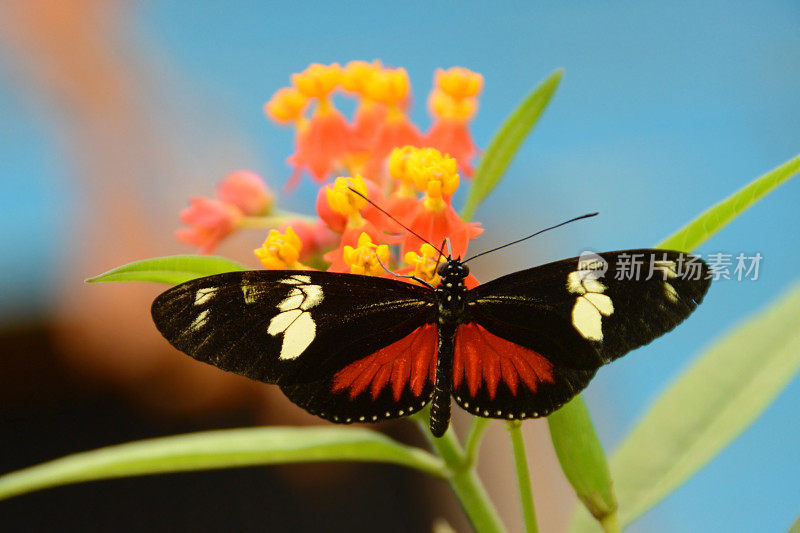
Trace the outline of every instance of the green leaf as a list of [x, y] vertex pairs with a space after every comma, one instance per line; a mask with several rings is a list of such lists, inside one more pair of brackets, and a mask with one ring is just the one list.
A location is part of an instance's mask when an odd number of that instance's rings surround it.
[[607, 532], [619, 531], [617, 520], [617, 502], [606, 456], [600, 443], [583, 397], [579, 395], [547, 418], [554, 448], [565, 475], [585, 507], [603, 526]]
[[790, 528], [788, 532], [789, 533], [800, 533], [800, 517], [798, 517], [798, 518]]
[[374, 431], [363, 428], [319, 427], [269, 427], [211, 431], [138, 441], [75, 454], [35, 466], [0, 476], [0, 500], [41, 489], [73, 483], [130, 476], [244, 466], [323, 461], [372, 461], [396, 464], [413, 468], [438, 477], [446, 477], [449, 473], [440, 459], [421, 449], [404, 445]]
[[89, 283], [115, 281], [146, 281], [163, 283], [175, 285], [197, 278], [227, 272], [249, 270], [245, 266], [237, 262], [218, 256], [196, 255], [176, 255], [149, 259], [133, 262], [111, 270], [86, 280]]
[[462, 213], [463, 220], [470, 220], [474, 215], [476, 209], [498, 183], [507, 169], [524, 139], [535, 125], [555, 92], [563, 75], [563, 69], [557, 69], [534, 89], [506, 120], [491, 141], [476, 170], [471, 188]]
[[[780, 301], [747, 321], [714, 345], [665, 391], [630, 434], [611, 460], [611, 469], [618, 496], [621, 522], [624, 527], [655, 505], [705, 465], [755, 421], [800, 370], [800, 331], [797, 327], [797, 318], [800, 314], [800, 283]], [[572, 531], [589, 531], [596, 529], [587, 513], [581, 513]]]
[[734, 219], [774, 189], [800, 171], [800, 154], [783, 164], [761, 176], [727, 198], [708, 209], [688, 224], [660, 243], [659, 248], [689, 252], [698, 247]]

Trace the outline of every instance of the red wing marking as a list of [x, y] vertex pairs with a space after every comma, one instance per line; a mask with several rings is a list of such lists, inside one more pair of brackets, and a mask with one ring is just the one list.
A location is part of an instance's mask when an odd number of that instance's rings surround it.
[[492, 334], [477, 323], [471, 322], [460, 326], [456, 335], [453, 368], [453, 384], [457, 389], [465, 379], [471, 395], [476, 396], [482, 382], [486, 383], [490, 399], [495, 399], [498, 383], [502, 380], [515, 397], [520, 380], [533, 392], [537, 391], [538, 384], [543, 382], [554, 383], [553, 372], [553, 364], [544, 356], [532, 350]]
[[338, 392], [349, 389], [349, 395], [352, 400], [369, 387], [372, 398], [376, 399], [382, 389], [390, 384], [395, 401], [399, 401], [404, 388], [408, 385], [415, 397], [421, 394], [426, 382], [435, 380], [435, 366], [438, 338], [438, 331], [435, 324], [427, 324], [416, 329], [401, 339], [367, 356], [348, 365], [336, 373], [333, 378], [332, 392]]

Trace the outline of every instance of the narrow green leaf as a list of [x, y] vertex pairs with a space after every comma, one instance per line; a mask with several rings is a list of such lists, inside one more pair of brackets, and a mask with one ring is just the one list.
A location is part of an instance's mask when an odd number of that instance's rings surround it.
[[138, 441], [75, 454], [35, 466], [0, 476], [0, 500], [41, 489], [79, 482], [141, 475], [269, 464], [328, 461], [370, 461], [396, 464], [413, 468], [438, 477], [447, 477], [448, 471], [440, 459], [421, 449], [404, 445], [374, 431], [363, 428], [319, 427], [269, 427], [211, 431]]
[[[635, 428], [612, 458], [611, 469], [619, 501], [621, 523], [624, 527], [655, 505], [705, 465], [755, 421], [800, 370], [800, 331], [797, 327], [797, 318], [800, 314], [800, 283], [780, 301], [748, 320], [710, 348], [664, 392]], [[572, 531], [590, 531], [596, 528], [585, 511], [577, 519]]]
[[800, 517], [798, 517], [798, 518], [790, 528], [788, 532], [789, 533], [800, 533]]
[[600, 443], [583, 397], [579, 395], [547, 418], [554, 448], [565, 475], [583, 504], [594, 517], [603, 524], [606, 531], [619, 531], [617, 524], [617, 502], [606, 456]]
[[532, 91], [506, 120], [492, 139], [476, 170], [471, 188], [461, 216], [466, 220], [471, 220], [477, 208], [499, 182], [523, 141], [537, 122], [555, 92], [563, 75], [563, 69], [558, 69], [551, 74]]
[[163, 283], [175, 285], [197, 278], [227, 272], [247, 270], [245, 266], [239, 263], [220, 256], [192, 255], [176, 255], [136, 261], [111, 270], [86, 280], [89, 283], [115, 281], [146, 281]]
[[695, 249], [734, 219], [774, 189], [792, 177], [800, 171], [800, 154], [774, 169], [761, 176], [730, 196], [708, 209], [692, 221], [659, 244], [659, 248], [683, 251], [687, 252]]
[[521, 506], [526, 533], [538, 533], [538, 522], [537, 522], [532, 488], [530, 479], [530, 475], [523, 436], [521, 429], [521, 420], [507, 422], [507, 426], [510, 436], [519, 490]]

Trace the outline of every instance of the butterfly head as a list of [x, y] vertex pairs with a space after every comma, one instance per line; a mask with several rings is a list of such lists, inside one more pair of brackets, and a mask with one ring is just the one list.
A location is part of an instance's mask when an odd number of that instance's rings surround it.
[[440, 266], [437, 271], [440, 277], [444, 280], [460, 281], [469, 275], [469, 267], [467, 266], [459, 259], [449, 259]]

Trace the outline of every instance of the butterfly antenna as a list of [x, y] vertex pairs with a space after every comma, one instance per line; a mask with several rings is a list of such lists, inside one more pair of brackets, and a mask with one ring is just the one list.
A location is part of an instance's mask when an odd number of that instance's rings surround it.
[[443, 250], [445, 244], [447, 243], [449, 248], [449, 241], [446, 237], [443, 241], [442, 245], [438, 250], [439, 253], [437, 257], [434, 269], [435, 272], [437, 270], [441, 259], [443, 256], [442, 250]]
[[[349, 190], [360, 197], [364, 199], [382, 213], [388, 217], [410, 233], [418, 238], [425, 243], [430, 244], [433, 248], [432, 244], [417, 233], [399, 221], [395, 217], [372, 201], [364, 195], [359, 192], [352, 187], [348, 187]], [[443, 249], [439, 248], [437, 250], [441, 253]]]
[[381, 267], [387, 272], [396, 277], [401, 278], [405, 278], [414, 280], [426, 286], [431, 289], [435, 290], [435, 287], [418, 277], [413, 275], [404, 275], [398, 274], [392, 271], [384, 265], [376, 253], [376, 258]]
[[559, 224], [549, 227], [527, 236], [498, 247], [477, 254], [463, 261], [465, 263], [479, 257], [499, 250], [521, 242], [545, 232], [579, 220], [596, 216], [600, 213], [595, 212], [573, 218]]

